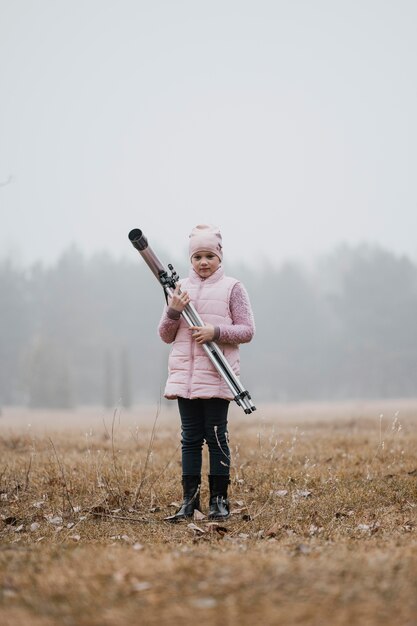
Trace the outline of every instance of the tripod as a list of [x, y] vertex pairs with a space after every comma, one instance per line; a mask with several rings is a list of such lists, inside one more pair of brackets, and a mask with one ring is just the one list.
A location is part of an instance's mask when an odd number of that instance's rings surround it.
[[[245, 389], [228, 362], [223, 353], [215, 342], [211, 341], [203, 344], [203, 349], [218, 372], [227, 384], [233, 395], [235, 402], [242, 407], [245, 413], [249, 414], [257, 409], [252, 402], [249, 392]], [[128, 236], [131, 243], [138, 250], [150, 269], [164, 289], [166, 297], [171, 296], [179, 279], [178, 275], [171, 264], [168, 264], [169, 273], [150, 247], [146, 238], [141, 230], [137, 229], [132, 229]], [[204, 326], [204, 323], [192, 303], [190, 302], [181, 313], [188, 326]]]

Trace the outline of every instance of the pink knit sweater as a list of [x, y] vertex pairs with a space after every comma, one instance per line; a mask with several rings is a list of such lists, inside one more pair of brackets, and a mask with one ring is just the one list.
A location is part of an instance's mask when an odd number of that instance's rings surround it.
[[[215, 333], [214, 340], [224, 344], [238, 344], [250, 342], [254, 335], [255, 331], [255, 325], [252, 311], [247, 291], [241, 283], [237, 283], [233, 288], [230, 297], [230, 310], [233, 321], [233, 325], [220, 325], [215, 327]], [[159, 336], [164, 342], [169, 344], [174, 341], [180, 322], [181, 314], [168, 306], [164, 310], [158, 328]]]

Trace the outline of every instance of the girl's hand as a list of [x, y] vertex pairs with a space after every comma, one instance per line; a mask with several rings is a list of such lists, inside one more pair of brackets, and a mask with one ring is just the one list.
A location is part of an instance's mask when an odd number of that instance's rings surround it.
[[196, 343], [201, 345], [201, 344], [212, 341], [214, 337], [215, 330], [214, 326], [208, 324], [202, 327], [197, 326], [193, 326], [189, 327], [190, 332], [192, 332], [192, 336]]
[[186, 291], [180, 293], [180, 285], [177, 283], [174, 291], [172, 296], [169, 300], [169, 306], [173, 309], [181, 313], [185, 308], [190, 301], [188, 294]]

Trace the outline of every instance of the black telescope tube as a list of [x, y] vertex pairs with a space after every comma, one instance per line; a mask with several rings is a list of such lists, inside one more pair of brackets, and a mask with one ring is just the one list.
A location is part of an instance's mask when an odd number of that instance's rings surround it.
[[164, 266], [148, 244], [147, 238], [140, 229], [134, 229], [129, 232], [128, 237], [133, 246], [137, 249], [154, 275], [163, 286], [160, 278], [166, 274]]
[[134, 229], [129, 232], [128, 237], [134, 247], [140, 252], [144, 250], [148, 247], [148, 242], [142, 231], [139, 229]]

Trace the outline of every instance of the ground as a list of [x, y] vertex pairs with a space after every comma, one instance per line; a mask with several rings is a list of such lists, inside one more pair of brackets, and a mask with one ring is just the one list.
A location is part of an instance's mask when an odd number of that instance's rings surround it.
[[236, 406], [231, 407], [229, 431], [232, 457], [231, 518], [221, 525], [207, 521], [207, 460], [205, 456], [201, 513], [189, 522], [173, 525], [164, 521], [181, 499], [179, 425], [174, 403], [124, 410], [33, 411], [4, 407], [0, 419], [0, 623], [4, 626], [171, 624], [192, 620], [200, 624], [243, 625], [417, 625], [417, 401], [395, 400], [338, 404], [263, 405], [249, 417]]

